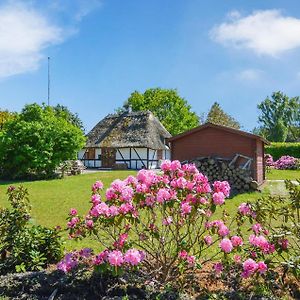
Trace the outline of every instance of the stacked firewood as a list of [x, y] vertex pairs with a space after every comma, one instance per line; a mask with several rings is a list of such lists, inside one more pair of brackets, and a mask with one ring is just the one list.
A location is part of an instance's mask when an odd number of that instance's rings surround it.
[[243, 168], [243, 166], [239, 165], [237, 160], [234, 164], [232, 160], [224, 158], [214, 157], [200, 157], [193, 160], [182, 162], [185, 163], [194, 163], [200, 172], [207, 176], [211, 183], [218, 180], [221, 181], [228, 181], [231, 187], [232, 193], [242, 193], [250, 190], [257, 189], [257, 184], [251, 176], [250, 164], [247, 168]]

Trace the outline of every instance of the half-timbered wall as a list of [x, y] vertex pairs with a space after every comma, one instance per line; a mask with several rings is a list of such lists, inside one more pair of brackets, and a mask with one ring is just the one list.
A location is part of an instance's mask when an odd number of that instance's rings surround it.
[[[152, 169], [159, 168], [161, 160], [170, 159], [170, 150], [160, 150], [161, 154], [158, 153], [159, 150], [156, 150], [144, 148], [116, 148], [116, 163], [126, 163], [129, 169], [140, 169], [145, 168]], [[87, 149], [84, 149], [78, 152], [78, 159], [82, 159], [86, 167], [94, 168], [98, 168], [102, 166], [101, 157], [101, 148], [95, 148], [95, 157], [87, 157]]]

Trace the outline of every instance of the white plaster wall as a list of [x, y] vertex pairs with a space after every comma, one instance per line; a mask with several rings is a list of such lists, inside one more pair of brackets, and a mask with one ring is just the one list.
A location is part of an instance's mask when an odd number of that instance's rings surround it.
[[130, 149], [128, 148], [121, 148], [117, 149], [120, 150], [116, 152], [116, 159], [122, 159], [122, 155], [121, 157], [120, 153], [123, 155], [124, 159], [130, 159]]
[[166, 160], [166, 159], [170, 160], [171, 158], [171, 153], [170, 149], [166, 149], [165, 151], [164, 149], [163, 155], [163, 159]]
[[85, 151], [85, 149], [83, 149], [79, 151], [77, 156], [79, 160], [80, 159], [83, 159]]

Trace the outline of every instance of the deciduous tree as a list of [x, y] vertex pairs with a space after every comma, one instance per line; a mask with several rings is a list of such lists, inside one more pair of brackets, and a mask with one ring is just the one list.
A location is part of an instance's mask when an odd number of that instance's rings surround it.
[[300, 122], [300, 102], [299, 97], [290, 98], [286, 95], [279, 91], [272, 94], [271, 99], [268, 97], [257, 106], [260, 111], [259, 121], [267, 133], [267, 137], [270, 141], [281, 142], [286, 141], [288, 134], [289, 130], [297, 135], [297, 128], [299, 128]]
[[185, 99], [179, 96], [177, 91], [172, 89], [167, 89], [156, 88], [152, 89], [149, 89], [142, 93], [136, 91], [132, 93], [128, 100], [124, 103], [123, 109], [128, 109], [129, 105], [133, 111], [150, 110], [162, 123], [169, 132], [173, 135], [178, 134], [195, 127], [199, 125], [199, 119], [195, 112], [191, 111], [191, 107]]
[[29, 176], [38, 177], [47, 177], [51, 176], [58, 165], [65, 160], [76, 158], [76, 153], [84, 146], [85, 138], [81, 130], [64, 118], [57, 115], [54, 109], [48, 106], [39, 106], [38, 104], [26, 105], [21, 113], [11, 120], [5, 123], [4, 127], [0, 137], [0, 167], [2, 176], [8, 178], [21, 178]]

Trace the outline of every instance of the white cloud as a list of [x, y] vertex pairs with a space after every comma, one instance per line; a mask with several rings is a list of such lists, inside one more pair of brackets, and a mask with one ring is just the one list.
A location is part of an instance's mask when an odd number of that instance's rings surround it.
[[[34, 71], [39, 68], [40, 63], [45, 57], [44, 53], [45, 49], [53, 45], [61, 43], [68, 37], [76, 33], [79, 22], [86, 16], [101, 5], [101, 0], [46, 0], [42, 3], [36, 0], [26, 1], [12, 0], [8, 0], [0, 6], [0, 79], [14, 75]], [[64, 21], [63, 26], [55, 25], [60, 16]]]
[[33, 71], [37, 69], [40, 61], [43, 57], [42, 50], [51, 45], [61, 42], [63, 39], [63, 33], [61, 28], [50, 23], [45, 16], [36, 11], [33, 7], [18, 3], [10, 2], [9, 4], [0, 7], [0, 78], [6, 77], [30, 71]]
[[255, 80], [261, 79], [262, 75], [263, 75], [263, 71], [256, 69], [245, 69], [237, 74], [237, 78], [240, 80], [245, 81], [257, 81]]
[[277, 56], [289, 50], [300, 47], [300, 19], [295, 18], [282, 15], [281, 11], [277, 10], [266, 10], [262, 11], [255, 11], [250, 15], [242, 18], [235, 10], [230, 16], [230, 20], [214, 27], [210, 33], [212, 39], [226, 46], [251, 50], [257, 54], [264, 55]]

